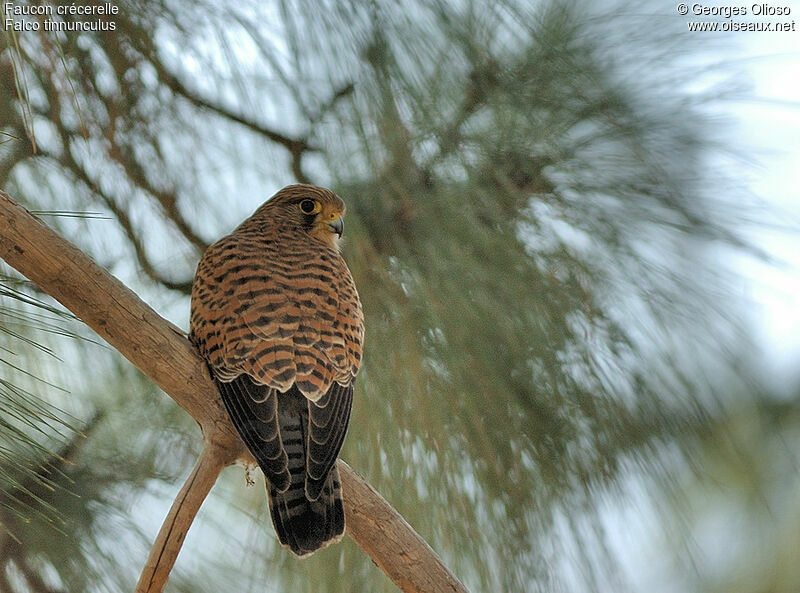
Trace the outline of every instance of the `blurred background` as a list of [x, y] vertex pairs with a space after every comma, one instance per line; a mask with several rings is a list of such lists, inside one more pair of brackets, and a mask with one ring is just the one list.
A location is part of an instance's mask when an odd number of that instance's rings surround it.
[[[349, 204], [344, 252], [364, 302], [368, 341], [343, 457], [400, 511], [472, 591], [794, 592], [800, 588], [800, 506], [797, 451], [800, 439], [800, 245], [798, 32], [691, 32], [674, 4], [533, 0], [431, 0], [342, 2], [121, 0], [117, 15], [49, 17], [69, 30], [0, 33], [0, 186], [111, 271], [161, 314], [186, 330], [193, 270], [204, 248], [229, 231], [282, 186], [299, 181], [331, 186]], [[0, 592], [131, 591], [156, 532], [198, 451], [200, 434], [190, 418], [111, 348], [8, 266], [0, 268]], [[394, 586], [349, 539], [302, 562], [281, 549], [272, 531], [262, 483], [248, 489], [241, 468], [228, 468], [201, 510], [168, 585], [167, 591], [395, 591]], [[7, 14], [2, 19], [43, 24], [42, 18]]]

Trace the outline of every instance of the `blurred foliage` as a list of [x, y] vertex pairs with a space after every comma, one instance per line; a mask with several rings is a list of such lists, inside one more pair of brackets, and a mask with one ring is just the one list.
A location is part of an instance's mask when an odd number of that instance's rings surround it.
[[53, 349], [41, 340], [37, 341], [30, 336], [32, 330], [48, 334], [76, 336], [63, 326], [69, 323], [70, 316], [21, 290], [22, 281], [6, 275], [0, 275], [0, 335], [4, 336], [0, 344], [0, 405], [4, 413], [0, 418], [0, 474], [3, 486], [0, 490], [0, 541], [6, 542], [15, 537], [11, 524], [26, 520], [30, 512], [49, 522], [56, 520], [59, 511], [43, 498], [43, 491], [54, 489], [53, 471], [47, 469], [50, 459], [58, 456], [52, 450], [71, 433], [74, 417], [38, 395], [37, 391], [46, 390], [60, 391], [58, 387], [37, 374], [40, 364], [34, 363], [40, 356], [55, 361], [57, 356]]
[[0, 506], [0, 590], [4, 592], [38, 591], [125, 590], [137, 574], [110, 570], [134, 546], [143, 557], [148, 550], [138, 522], [127, 513], [132, 502], [154, 490], [151, 484], [170, 479], [190, 462], [194, 447], [192, 423], [146, 379], [135, 370], [109, 357], [110, 350], [87, 336], [77, 320], [34, 295], [28, 283], [4, 275], [0, 279], [0, 364], [4, 365], [0, 375]]
[[800, 582], [798, 534], [800, 530], [800, 515], [797, 495], [800, 485], [798, 452], [800, 448], [800, 392], [795, 385], [784, 390], [758, 393], [759, 397], [742, 397], [723, 415], [706, 425], [690, 439], [695, 454], [671, 489], [676, 508], [683, 520], [672, 524], [668, 533], [671, 547], [678, 551], [674, 568], [687, 589], [709, 593], [788, 593], [796, 590]]
[[[704, 159], [716, 147], [706, 112], [720, 94], [689, 91], [687, 69], [699, 50], [673, 31], [649, 27], [610, 4], [513, 0], [493, 2], [328, 2], [309, 11], [304, 3], [243, 1], [230, 4], [151, 0], [120, 3], [114, 31], [66, 34], [5, 32], [0, 45], [0, 185], [33, 209], [99, 211], [111, 220], [84, 217], [47, 220], [184, 328], [193, 268], [205, 246], [232, 228], [282, 185], [299, 180], [332, 186], [348, 203], [345, 251], [368, 316], [366, 355], [344, 457], [399, 509], [472, 590], [545, 591], [591, 587], [613, 580], [614, 562], [585, 556], [584, 565], [564, 575], [559, 561], [566, 546], [604, 549], [597, 499], [637, 471], [664, 479], [671, 453], [685, 451], [721, 408], [723, 379], [737, 374], [737, 354], [725, 345], [746, 343], [718, 250], [747, 247], [735, 233], [742, 209], [724, 198]], [[145, 556], [145, 539], [136, 540], [140, 554], [101, 552], [98, 542], [127, 541], [138, 531], [125, 515], [155, 482], [160, 501], [188, 469], [186, 454], [198, 440], [179, 413], [163, 414], [145, 387], [108, 352], [90, 346], [64, 361], [77, 373], [91, 373], [94, 409], [81, 418], [104, 417], [91, 431], [64, 488], [81, 498], [44, 500], [86, 527], [39, 548], [36, 519], [16, 536], [23, 565], [72, 590], [129, 589]], [[389, 582], [350, 541], [299, 564], [271, 538], [263, 490], [243, 491], [241, 475], [228, 473], [200, 516], [177, 567], [198, 589], [311, 591], [394, 590]], [[133, 512], [161, 517], [150, 498]]]

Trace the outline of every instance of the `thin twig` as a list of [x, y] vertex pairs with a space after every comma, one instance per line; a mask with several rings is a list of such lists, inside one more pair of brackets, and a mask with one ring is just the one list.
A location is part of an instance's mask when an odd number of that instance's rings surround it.
[[226, 106], [213, 102], [187, 87], [174, 75], [163, 68], [156, 66], [160, 79], [170, 90], [197, 106], [215, 112], [224, 117], [240, 124], [255, 132], [263, 135], [271, 141], [283, 146], [292, 153], [319, 150], [310, 144], [305, 138], [293, 138], [289, 136], [234, 112]]

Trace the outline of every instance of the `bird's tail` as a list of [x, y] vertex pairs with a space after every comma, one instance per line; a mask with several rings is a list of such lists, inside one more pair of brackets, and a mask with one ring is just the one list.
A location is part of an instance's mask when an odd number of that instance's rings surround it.
[[269, 505], [274, 527], [280, 542], [298, 556], [303, 557], [339, 540], [344, 534], [345, 522], [341, 494], [341, 487], [338, 469], [333, 467], [316, 499], [310, 499], [306, 487], [306, 469], [305, 450], [306, 436], [303, 429], [304, 423], [302, 417], [296, 417], [296, 422], [281, 423], [281, 436], [288, 458], [288, 462], [291, 479], [288, 489], [281, 493], [268, 482]]

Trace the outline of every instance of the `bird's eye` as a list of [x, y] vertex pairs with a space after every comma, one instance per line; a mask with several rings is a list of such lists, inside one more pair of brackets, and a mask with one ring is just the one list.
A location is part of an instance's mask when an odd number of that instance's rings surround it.
[[304, 214], [309, 215], [318, 213], [321, 209], [321, 205], [318, 201], [309, 199], [303, 199], [299, 204], [300, 209]]

